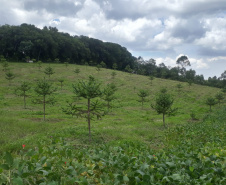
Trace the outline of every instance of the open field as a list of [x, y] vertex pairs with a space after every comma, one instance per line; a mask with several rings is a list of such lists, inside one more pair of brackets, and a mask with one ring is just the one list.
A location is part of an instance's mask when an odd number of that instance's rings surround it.
[[[157, 114], [149, 105], [154, 102], [155, 96], [160, 89], [164, 87], [175, 97], [174, 106], [178, 108], [177, 115], [170, 117], [166, 117], [166, 122], [169, 127], [191, 121], [190, 114], [192, 110], [200, 120], [208, 112], [209, 108], [204, 102], [207, 96], [216, 94], [220, 89], [193, 84], [190, 88], [187, 83], [182, 83], [175, 81], [155, 78], [152, 84], [149, 77], [116, 71], [117, 74], [113, 80], [111, 74], [113, 70], [103, 69], [98, 72], [95, 67], [83, 66], [70, 64], [67, 68], [64, 64], [50, 64], [55, 72], [49, 79], [43, 72], [45, 68], [49, 66], [49, 64], [42, 64], [42, 68], [39, 70], [37, 64], [33, 63], [10, 63], [10, 71], [14, 73], [16, 77], [9, 83], [5, 78], [5, 73], [1, 71], [0, 80], [1, 85], [0, 90], [0, 121], [0, 127], [1, 131], [0, 142], [0, 151], [7, 149], [13, 149], [21, 146], [22, 143], [29, 143], [29, 145], [35, 145], [35, 141], [41, 138], [49, 137], [55, 134], [63, 136], [75, 144], [87, 143], [88, 135], [88, 128], [85, 118], [78, 118], [67, 115], [62, 112], [62, 107], [66, 107], [66, 101], [72, 101], [74, 95], [72, 85], [81, 79], [86, 81], [91, 74], [101, 82], [103, 88], [109, 83], [115, 83], [117, 89], [116, 98], [113, 102], [111, 111], [100, 120], [94, 120], [91, 122], [92, 132], [94, 142], [100, 143], [113, 142], [121, 140], [143, 142], [157, 146], [161, 146], [161, 136], [163, 131], [162, 122], [162, 116]], [[45, 78], [53, 83], [58, 89], [54, 95], [57, 101], [54, 106], [46, 105], [46, 122], [43, 121], [42, 109], [42, 105], [31, 103], [35, 96], [33, 89], [29, 92], [30, 96], [27, 99], [27, 108], [23, 109], [23, 97], [19, 97], [14, 94], [15, 88], [19, 86], [22, 81], [29, 81], [34, 89], [38, 79]], [[138, 102], [139, 98], [137, 94], [140, 89], [146, 89], [150, 94], [149, 101], [144, 103], [143, 110], [140, 102]], [[180, 93], [175, 86], [180, 83], [183, 86]], [[59, 77], [64, 79], [62, 91], [60, 86]], [[78, 74], [74, 73], [75, 68], [79, 68], [81, 72]]]
[[[49, 64], [43, 64], [41, 69], [34, 63], [10, 63], [10, 71], [14, 73], [16, 77], [10, 82], [5, 79], [5, 72], [0, 72], [0, 184], [14, 184], [21, 185], [26, 184], [57, 185], [61, 184], [68, 185], [87, 184], [110, 185], [167, 184], [171, 185], [178, 184], [226, 184], [226, 113], [225, 102], [212, 107], [213, 111], [209, 112], [209, 107], [204, 103], [207, 97], [216, 95], [220, 89], [192, 84], [190, 87], [187, 83], [155, 78], [151, 84], [149, 77], [117, 71], [114, 80], [111, 74], [114, 70], [104, 69], [98, 71], [96, 67], [74, 65], [50, 64], [52, 68], [55, 72], [50, 78], [44, 74], [44, 70]], [[67, 101], [74, 102], [78, 105], [84, 105], [87, 101], [83, 99], [77, 100], [71, 86], [80, 80], [87, 80], [89, 75], [92, 75], [101, 82], [103, 88], [109, 83], [113, 83], [117, 86], [116, 98], [112, 103], [112, 109], [99, 120], [95, 119], [91, 121], [92, 142], [89, 142], [87, 122], [85, 118], [79, 118], [64, 114], [61, 107], [66, 107]], [[54, 105], [46, 105], [46, 119], [44, 122], [42, 105], [33, 103], [35, 96], [34, 89], [38, 80], [45, 78], [58, 88], [54, 95], [57, 101]], [[156, 94], [164, 87], [174, 98], [173, 107], [178, 108], [177, 114], [170, 117], [166, 116], [167, 129], [163, 127], [162, 116], [157, 114], [150, 105], [154, 103]], [[24, 81], [30, 82], [32, 87], [26, 100], [28, 106], [24, 109], [23, 98], [16, 96], [14, 91]], [[149, 91], [148, 102], [145, 102], [143, 108], [137, 94], [141, 88]], [[60, 77], [64, 79], [62, 90], [59, 81]], [[73, 73], [76, 68], [80, 68], [80, 74]], [[191, 112], [195, 115], [195, 121], [190, 117]], [[178, 83], [182, 85], [180, 92], [177, 87]]]

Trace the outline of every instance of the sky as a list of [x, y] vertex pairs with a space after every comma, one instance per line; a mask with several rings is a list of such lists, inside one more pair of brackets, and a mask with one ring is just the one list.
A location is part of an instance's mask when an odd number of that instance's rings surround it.
[[197, 74], [202, 75], [206, 78], [215, 76], [219, 77], [226, 69], [226, 0], [0, 0], [0, 25], [8, 24], [11, 25], [19, 25], [23, 23], [32, 24], [39, 28], [46, 26], [57, 27], [60, 32], [66, 32], [72, 35], [83, 35], [109, 42], [117, 43], [126, 48], [136, 57], [142, 56], [146, 61], [151, 58], [155, 59], [158, 65], [163, 62], [166, 66], [176, 67], [176, 61], [179, 56], [186, 55], [189, 59], [191, 63], [191, 68], [195, 70]]

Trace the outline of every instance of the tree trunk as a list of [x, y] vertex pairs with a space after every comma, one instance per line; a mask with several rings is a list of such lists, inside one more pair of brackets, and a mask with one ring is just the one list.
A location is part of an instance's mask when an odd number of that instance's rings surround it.
[[88, 121], [89, 135], [89, 139], [91, 143], [91, 134], [90, 121], [90, 99], [88, 99], [88, 114], [87, 112], [88, 116]]
[[24, 107], [26, 110], [26, 103], [25, 94], [24, 97]]
[[43, 97], [43, 108], [44, 118], [44, 122], [45, 120], [45, 94]]
[[165, 114], [163, 112], [163, 124], [164, 128], [166, 128], [165, 121]]

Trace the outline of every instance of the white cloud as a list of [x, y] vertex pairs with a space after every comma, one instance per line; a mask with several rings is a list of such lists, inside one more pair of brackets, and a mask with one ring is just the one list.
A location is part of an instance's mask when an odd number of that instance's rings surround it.
[[[192, 68], [201, 69], [215, 68], [213, 64], [220, 65], [222, 69], [225, 69], [226, 44], [225, 40], [226, 36], [226, 4], [224, 0], [163, 0], [159, 1], [151, 0], [74, 0], [47, 0], [43, 1], [27, 0], [22, 0], [18, 1], [12, 0], [1, 0], [0, 13], [1, 11], [0, 25], [6, 24], [17, 25], [24, 23], [33, 24], [40, 28], [50, 25], [57, 27], [59, 31], [67, 32], [73, 35], [85, 35], [110, 42], [116, 42], [136, 53], [143, 53], [148, 52], [149, 58], [155, 58], [158, 62], [173, 66], [175, 65], [176, 58], [180, 53], [184, 53], [190, 56], [190, 60], [192, 63]], [[59, 19], [60, 21], [54, 20]]]

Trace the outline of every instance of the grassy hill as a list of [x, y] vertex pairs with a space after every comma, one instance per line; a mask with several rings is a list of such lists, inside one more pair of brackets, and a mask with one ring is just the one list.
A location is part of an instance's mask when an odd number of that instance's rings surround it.
[[[77, 144], [86, 143], [88, 130], [86, 120], [67, 115], [62, 112], [62, 107], [66, 107], [66, 101], [72, 101], [74, 96], [73, 91], [72, 84], [74, 84], [79, 80], [87, 80], [89, 75], [92, 75], [101, 82], [103, 88], [109, 83], [115, 83], [117, 88], [116, 97], [113, 103], [111, 112], [100, 120], [93, 120], [91, 124], [93, 136], [93, 140], [97, 142], [113, 142], [119, 140], [124, 140], [144, 142], [149, 144], [154, 142], [156, 145], [156, 141], [161, 135], [163, 130], [162, 125], [162, 116], [157, 114], [149, 105], [154, 102], [155, 96], [160, 89], [164, 87], [172, 94], [175, 99], [174, 107], [179, 108], [176, 116], [166, 118], [166, 122], [170, 127], [179, 124], [183, 124], [191, 119], [190, 115], [191, 111], [195, 112], [197, 118], [201, 119], [208, 112], [209, 108], [204, 102], [207, 96], [216, 94], [220, 89], [196, 85], [189, 86], [187, 83], [180, 83], [182, 86], [180, 93], [176, 86], [180, 82], [155, 78], [152, 83], [148, 77], [116, 71], [116, 75], [113, 80], [111, 74], [114, 70], [102, 69], [98, 72], [95, 67], [72, 65], [66, 66], [62, 64], [50, 64], [55, 72], [49, 79], [43, 72], [45, 68], [50, 65], [44, 63], [39, 71], [37, 64], [17, 63], [10, 63], [10, 71], [14, 73], [16, 77], [12, 80], [11, 84], [5, 78], [4, 72], [2, 72], [0, 77], [1, 87], [0, 95], [1, 101], [1, 110], [0, 114], [1, 120], [1, 150], [6, 146], [15, 145], [20, 145], [24, 142], [28, 142], [36, 140], [41, 137], [50, 136], [57, 133], [70, 139], [73, 143]], [[43, 121], [42, 110], [42, 105], [32, 104], [35, 94], [33, 89], [29, 92], [30, 96], [27, 99], [27, 108], [23, 109], [23, 97], [19, 97], [14, 94], [14, 90], [24, 81], [29, 81], [34, 89], [37, 80], [44, 77], [50, 80], [58, 89], [55, 95], [57, 101], [55, 106], [47, 105], [46, 110], [46, 122]], [[144, 103], [143, 110], [137, 94], [140, 89], [146, 89], [150, 94], [149, 101]], [[64, 78], [62, 91], [58, 79]], [[74, 73], [75, 68], [79, 68], [81, 72], [78, 74]]]
[[[116, 171], [105, 182], [101, 176], [108, 172], [99, 165], [97, 171], [101, 174], [96, 174], [95, 179], [88, 181], [87, 170], [91, 170], [94, 164], [93, 160], [97, 162], [101, 154], [103, 158], [116, 155], [116, 149], [122, 155], [120, 159], [122, 164], [126, 163], [130, 160], [136, 160], [131, 158], [134, 154], [137, 158], [139, 165], [143, 165], [143, 172], [139, 171], [137, 176], [143, 183], [145, 178], [147, 157], [151, 155], [154, 150], [160, 152], [158, 159], [151, 157], [147, 160], [156, 160], [156, 165], [164, 169], [159, 162], [165, 160], [166, 168], [179, 169], [182, 167], [171, 163], [169, 158], [174, 158], [180, 149], [176, 147], [179, 142], [182, 147], [183, 141], [187, 144], [190, 142], [191, 147], [185, 149], [183, 155], [187, 154], [189, 158], [193, 149], [197, 152], [198, 148], [193, 146], [201, 139], [197, 136], [204, 133], [203, 142], [209, 142], [208, 137], [209, 131], [215, 130], [211, 127], [200, 124], [204, 119], [207, 124], [216, 120], [216, 116], [210, 117], [209, 108], [205, 103], [206, 98], [210, 96], [215, 96], [219, 89], [194, 84], [190, 85], [176, 81], [155, 78], [151, 84], [150, 77], [116, 71], [116, 75], [113, 79], [111, 74], [114, 70], [102, 69], [99, 71], [94, 67], [76, 65], [50, 64], [55, 73], [50, 78], [43, 73], [44, 69], [50, 65], [44, 63], [39, 71], [38, 65], [34, 63], [10, 63], [10, 71], [14, 73], [16, 77], [10, 82], [5, 79], [5, 72], [0, 72], [0, 133], [0, 152], [11, 151], [20, 151], [22, 144], [26, 145], [27, 150], [37, 147], [42, 148], [41, 145], [46, 146], [57, 143], [62, 150], [57, 153], [66, 158], [60, 161], [64, 160], [68, 162], [73, 157], [84, 163], [89, 169], [84, 169], [78, 172], [81, 176], [80, 180], [77, 184], [108, 184], [115, 174], [119, 174], [113, 184], [137, 184], [140, 180], [134, 178], [130, 177], [128, 170], [126, 175]], [[109, 83], [113, 83], [117, 86], [116, 98], [113, 102], [111, 111], [99, 120], [95, 119], [91, 121], [92, 143], [89, 143], [87, 122], [85, 118], [79, 118], [64, 114], [61, 108], [66, 106], [68, 101], [75, 100], [73, 91], [72, 85], [80, 80], [87, 80], [89, 75], [92, 75], [102, 83], [102, 89]], [[43, 121], [43, 116], [42, 105], [31, 103], [35, 95], [33, 90], [38, 80], [44, 77], [51, 82], [58, 88], [54, 95], [57, 101], [54, 106], [46, 105], [46, 121]], [[176, 116], [166, 117], [166, 121], [168, 128], [164, 129], [162, 125], [162, 116], [157, 114], [150, 106], [154, 102], [156, 93], [162, 88], [167, 88], [167, 91], [175, 98], [173, 107], [177, 107], [178, 109]], [[30, 96], [27, 99], [27, 109], [23, 108], [23, 98], [15, 95], [13, 90], [20, 85], [22, 81], [27, 81], [31, 83], [33, 89], [29, 92]], [[182, 176], [177, 173], [167, 175], [164, 181], [162, 180], [165, 176], [153, 177], [158, 183], [161, 178], [161, 185], [170, 182], [178, 182]], [[140, 102], [137, 94], [141, 88], [147, 90], [150, 94], [143, 108]], [[225, 122], [219, 121], [220, 139], [223, 143], [225, 139]], [[66, 155], [65, 151], [72, 150], [71, 147], [76, 148], [84, 148], [77, 153]], [[196, 166], [188, 164], [188, 171], [201, 170]], [[98, 154], [97, 160], [94, 155], [90, 159], [90, 153], [96, 154], [94, 152], [106, 151], [107, 153]], [[86, 103], [86, 100], [76, 100], [79, 105]], [[195, 113], [197, 121], [192, 120], [190, 114]], [[101, 147], [93, 151], [89, 151], [89, 147], [93, 148], [93, 146]], [[64, 78], [62, 90], [61, 89], [59, 79]], [[221, 106], [215, 105], [212, 110], [220, 110]], [[161, 153], [165, 149], [172, 151], [168, 154]], [[80, 73], [76, 74], [73, 70], [80, 68]], [[46, 153], [45, 156], [53, 157], [53, 153]], [[131, 166], [124, 167], [124, 170], [132, 168], [135, 163]], [[101, 148], [103, 144], [107, 144], [108, 148]], [[63, 185], [63, 182], [70, 185], [69, 181], [60, 181]], [[179, 91], [177, 86], [180, 83], [182, 87]], [[216, 134], [212, 134], [214, 139], [219, 137]], [[222, 158], [226, 153], [219, 154]], [[218, 150], [225, 150], [225, 144], [224, 147]], [[201, 153], [202, 157], [207, 155]], [[72, 165], [73, 161], [70, 161], [70, 165]], [[220, 164], [225, 166], [225, 162]], [[111, 164], [101, 164], [107, 166]], [[119, 147], [114, 149], [112, 146]], [[89, 176], [94, 175], [90, 172]], [[35, 155], [33, 152], [30, 156]], [[185, 151], [189, 148], [189, 152]], [[112, 170], [116, 167], [112, 166]], [[194, 162], [192, 158], [191, 163]], [[62, 151], [66, 156], [61, 153]]]

